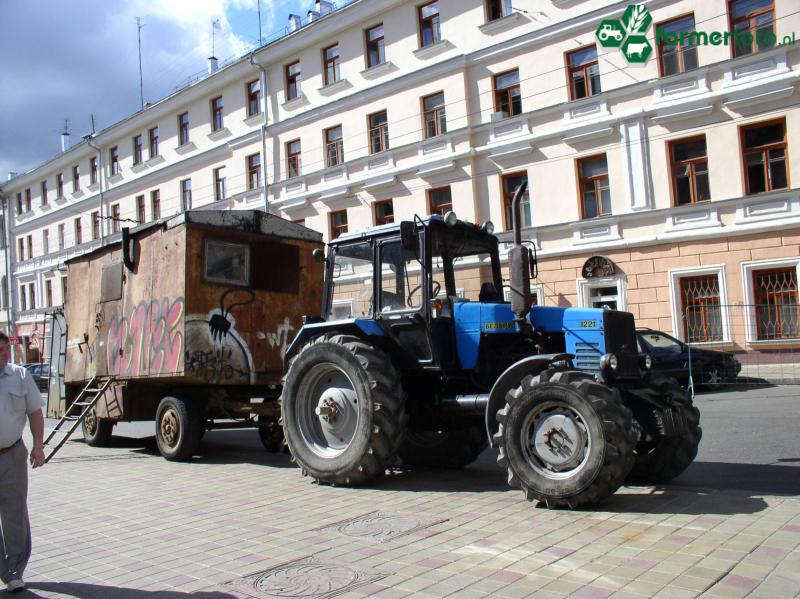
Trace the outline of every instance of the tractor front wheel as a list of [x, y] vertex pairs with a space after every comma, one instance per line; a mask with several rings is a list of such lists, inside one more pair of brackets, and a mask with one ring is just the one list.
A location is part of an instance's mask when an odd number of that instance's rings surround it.
[[624, 481], [633, 466], [634, 433], [630, 411], [620, 402], [614, 390], [596, 382], [593, 377], [583, 372], [547, 370], [538, 375], [524, 377], [520, 386], [508, 393], [505, 407], [498, 412], [499, 430], [494, 439], [500, 449], [498, 463], [508, 471], [508, 484], [523, 489], [528, 500], [538, 500], [550, 507], [576, 507], [597, 502], [614, 493]]
[[446, 431], [407, 432], [399, 451], [399, 455], [403, 462], [412, 466], [459, 469], [467, 466], [476, 460], [488, 445], [487, 435], [483, 426], [471, 426], [460, 430]]
[[405, 426], [404, 398], [398, 374], [387, 355], [364, 340], [343, 334], [327, 334], [308, 342], [291, 361], [285, 378], [281, 403], [284, 432], [289, 449], [303, 473], [321, 482], [336, 484], [362, 484], [383, 474], [395, 459]]

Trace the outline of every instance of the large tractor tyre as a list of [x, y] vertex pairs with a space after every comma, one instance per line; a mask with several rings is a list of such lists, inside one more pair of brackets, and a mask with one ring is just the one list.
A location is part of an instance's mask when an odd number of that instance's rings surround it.
[[629, 482], [645, 483], [649, 484], [669, 482], [684, 472], [695, 459], [702, 436], [699, 410], [694, 406], [688, 393], [682, 389], [675, 379], [659, 375], [651, 375], [648, 380], [649, 385], [660, 397], [671, 398], [677, 404], [672, 408], [678, 412], [678, 419], [686, 422], [686, 429], [683, 435], [653, 439], [643, 436], [634, 449], [635, 464], [628, 478]]
[[404, 396], [398, 374], [387, 355], [359, 338], [341, 334], [326, 334], [311, 341], [292, 359], [285, 377], [281, 404], [284, 433], [291, 453], [304, 474], [312, 477], [319, 482], [334, 484], [363, 484], [383, 474], [395, 459], [405, 428]]
[[266, 423], [266, 426], [259, 426], [258, 431], [259, 437], [266, 451], [270, 453], [279, 453], [283, 451], [287, 451], [283, 430], [276, 418], [267, 418], [259, 416], [259, 423]]
[[479, 456], [488, 446], [488, 440], [483, 426], [471, 426], [464, 429], [451, 431], [407, 432], [398, 453], [405, 464], [422, 467], [459, 469], [467, 466], [476, 460]]
[[159, 451], [164, 458], [170, 461], [184, 461], [190, 459], [199, 445], [203, 429], [203, 422], [195, 405], [191, 402], [177, 397], [167, 396], [160, 401], [156, 414], [156, 440]]
[[97, 417], [95, 408], [92, 408], [85, 416], [81, 424], [84, 439], [87, 445], [94, 447], [104, 447], [108, 445], [111, 440], [115, 421], [99, 420]]
[[528, 500], [540, 500], [550, 508], [577, 507], [597, 502], [613, 494], [622, 484], [633, 466], [633, 448], [635, 437], [631, 413], [620, 401], [616, 391], [599, 383], [591, 376], [583, 372], [548, 369], [536, 376], [529, 375], [521, 381], [521, 385], [507, 394], [505, 407], [498, 412], [499, 431], [494, 438], [500, 449], [498, 463], [508, 471], [508, 484], [523, 490]]

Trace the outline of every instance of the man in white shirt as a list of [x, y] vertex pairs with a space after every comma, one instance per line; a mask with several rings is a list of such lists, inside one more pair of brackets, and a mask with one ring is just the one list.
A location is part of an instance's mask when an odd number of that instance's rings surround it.
[[24, 589], [23, 573], [31, 554], [31, 541], [27, 505], [27, 450], [21, 438], [27, 419], [33, 438], [33, 447], [30, 453], [30, 464], [34, 469], [44, 465], [45, 459], [43, 444], [44, 417], [41, 409], [44, 403], [34, 380], [25, 368], [9, 363], [10, 349], [9, 339], [5, 333], [0, 332], [0, 577], [6, 585], [9, 592], [18, 592]]

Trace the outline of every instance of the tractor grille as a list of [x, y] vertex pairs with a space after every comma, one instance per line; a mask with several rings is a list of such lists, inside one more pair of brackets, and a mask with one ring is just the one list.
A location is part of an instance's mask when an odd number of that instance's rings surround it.
[[608, 310], [604, 312], [604, 327], [606, 346], [605, 351], [610, 353], [627, 352], [637, 352], [637, 343], [634, 318], [632, 314], [627, 312], [612, 310]]
[[599, 363], [601, 356], [599, 343], [577, 342], [575, 346], [575, 354], [574, 363], [577, 368], [582, 370], [599, 371], [600, 369]]

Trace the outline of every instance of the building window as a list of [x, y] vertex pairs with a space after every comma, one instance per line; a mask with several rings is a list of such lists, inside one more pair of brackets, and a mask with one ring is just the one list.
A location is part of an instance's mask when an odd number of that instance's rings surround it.
[[338, 43], [323, 50], [323, 63], [324, 85], [330, 85], [340, 80], [340, 56]]
[[63, 223], [59, 223], [57, 230], [58, 249], [63, 250], [65, 246], [65, 226]]
[[25, 212], [30, 212], [32, 208], [32, 194], [30, 188], [26, 188], [25, 191]]
[[451, 189], [449, 186], [427, 190], [428, 195], [429, 214], [436, 214], [443, 215], [452, 210], [452, 204]]
[[366, 56], [367, 68], [375, 66], [385, 63], [384, 31], [383, 23], [365, 31], [366, 43]]
[[252, 190], [257, 189], [260, 185], [261, 163], [261, 157], [259, 153], [250, 155], [246, 157], [247, 176], [247, 189]]
[[734, 34], [733, 57], [746, 55], [774, 46], [776, 39], [774, 28], [774, 0], [731, 0], [729, 7], [729, 13], [731, 21], [731, 27]]
[[286, 91], [286, 100], [289, 101], [296, 99], [300, 96], [301, 91], [300, 87], [301, 71], [301, 66], [299, 60], [285, 67]]
[[787, 156], [788, 152], [785, 131], [785, 120], [776, 121], [743, 127], [741, 131], [741, 137], [743, 160], [745, 171], [746, 195], [788, 188]]
[[299, 139], [288, 142], [286, 145], [287, 165], [287, 178], [291, 178], [299, 176], [301, 172], [301, 141]]
[[30, 306], [31, 311], [36, 309], [36, 298], [35, 283], [28, 283], [28, 291]]
[[81, 218], [79, 217], [74, 219], [74, 240], [76, 246], [82, 244], [82, 227]]
[[659, 66], [661, 76], [667, 76], [686, 72], [697, 68], [698, 64], [696, 41], [694, 37], [687, 37], [682, 40], [680, 38], [681, 33], [687, 33], [695, 31], [695, 21], [693, 15], [688, 15], [657, 25], [656, 40], [661, 40], [659, 47]]
[[446, 114], [444, 96], [444, 92], [439, 92], [422, 98], [423, 115], [425, 135], [426, 138], [431, 138], [446, 133], [447, 129], [446, 122]]
[[375, 225], [377, 226], [392, 223], [394, 222], [393, 202], [390, 198], [389, 200], [379, 201], [374, 204]]
[[62, 199], [64, 196], [64, 180], [63, 173], [58, 173], [56, 176], [56, 183], [57, 189], [56, 187], [57, 194], [56, 199]]
[[325, 130], [326, 156], [326, 167], [332, 167], [343, 163], [344, 159], [343, 150], [343, 144], [342, 127], [339, 125]]
[[388, 124], [388, 118], [386, 110], [368, 116], [369, 136], [369, 145], [371, 154], [375, 154], [387, 150], [389, 147]]
[[420, 41], [420, 47], [425, 47], [441, 42], [440, 20], [438, 0], [418, 7], [418, 17]]
[[512, 10], [512, 4], [511, 0], [486, 0], [486, 15], [489, 22], [497, 20], [511, 14]]
[[49, 279], [45, 280], [45, 285], [46, 307], [51, 307], [53, 304], [53, 300], [52, 281]]
[[73, 193], [77, 193], [80, 189], [80, 173], [79, 166], [75, 165], [72, 169], [72, 183]]
[[18, 192], [16, 196], [17, 212], [18, 215], [22, 214], [24, 210], [23, 211], [23, 206], [22, 193]]
[[149, 159], [157, 158], [159, 154], [159, 136], [158, 127], [154, 127], [149, 130]]
[[346, 210], [335, 211], [330, 213], [330, 223], [331, 239], [335, 239], [348, 231], [347, 212]]
[[220, 201], [225, 199], [226, 195], [226, 189], [225, 166], [219, 167], [213, 170], [215, 201]]
[[218, 96], [210, 101], [211, 113], [211, 118], [212, 132], [216, 132], [224, 128], [223, 109], [223, 100], [222, 96]]
[[177, 116], [178, 122], [178, 136], [179, 146], [187, 145], [190, 141], [189, 134], [189, 112], [185, 112]]
[[47, 205], [48, 201], [48, 190], [47, 181], [43, 180], [40, 184], [40, 202], [41, 206]]
[[685, 340], [690, 343], [695, 342], [711, 342], [723, 340], [723, 326], [718, 275], [713, 274], [680, 278], [680, 288], [682, 312], [684, 316], [683, 328]]
[[581, 201], [582, 218], [586, 219], [611, 214], [612, 210], [606, 154], [578, 160], [579, 185]]
[[120, 173], [119, 154], [117, 146], [113, 146], [109, 151], [110, 172], [111, 176], [116, 175]]
[[42, 229], [42, 255], [46, 255], [50, 253], [49, 248], [49, 229]]
[[192, 179], [188, 178], [180, 181], [180, 190], [181, 206], [181, 210], [184, 211], [190, 210], [192, 205], [191, 198], [191, 180]]
[[146, 222], [146, 218], [145, 199], [144, 195], [136, 196], [136, 208], [137, 220], [138, 224], [143, 224]]
[[142, 135], [140, 134], [133, 137], [133, 165], [140, 165], [143, 161], [143, 142]]
[[[501, 178], [505, 217], [506, 221], [506, 230], [512, 229], [513, 225], [512, 210], [513, 198], [516, 191], [522, 183], [527, 181], [527, 172], [519, 172], [503, 175]], [[520, 200], [520, 214], [522, 227], [530, 227], [532, 223], [529, 193], [527, 189]]]
[[796, 338], [800, 337], [800, 328], [798, 324], [798, 316], [800, 308], [798, 300], [797, 267], [793, 266], [786, 268], [753, 271], [753, 277], [757, 340], [772, 340]]
[[18, 238], [18, 258], [20, 262], [24, 261], [26, 259], [25, 256], [25, 250], [24, 239], [25, 238], [22, 237]]
[[100, 236], [100, 221], [99, 212], [95, 211], [91, 213], [91, 230], [92, 240], [97, 240]]
[[25, 286], [24, 285], [20, 285], [20, 307], [22, 311], [26, 311], [27, 309], [27, 302], [26, 297]]
[[33, 245], [32, 234], [30, 234], [26, 236], [27, 252], [28, 259], [33, 258]]
[[112, 233], [118, 233], [120, 230], [120, 207], [119, 203], [111, 204], [111, 229]]
[[500, 113], [505, 117], [509, 117], [517, 115], [522, 112], [521, 95], [518, 70], [515, 70], [495, 75], [493, 79], [494, 91], [494, 106], [495, 112]]
[[68, 277], [65, 276], [61, 277], [61, 283], [62, 303], [66, 305], [67, 295], [67, 278]]
[[247, 101], [247, 113], [248, 117], [251, 117], [261, 113], [261, 85], [259, 79], [248, 82], [246, 85]]
[[671, 165], [673, 198], [675, 206], [693, 203], [710, 199], [710, 194], [705, 135], [697, 138], [669, 142], [669, 150]]
[[575, 100], [601, 93], [601, 85], [596, 46], [592, 45], [567, 53], [568, 76], [570, 88], [570, 99]]
[[160, 191], [159, 189], [151, 191], [151, 217], [154, 221], [160, 219]]

